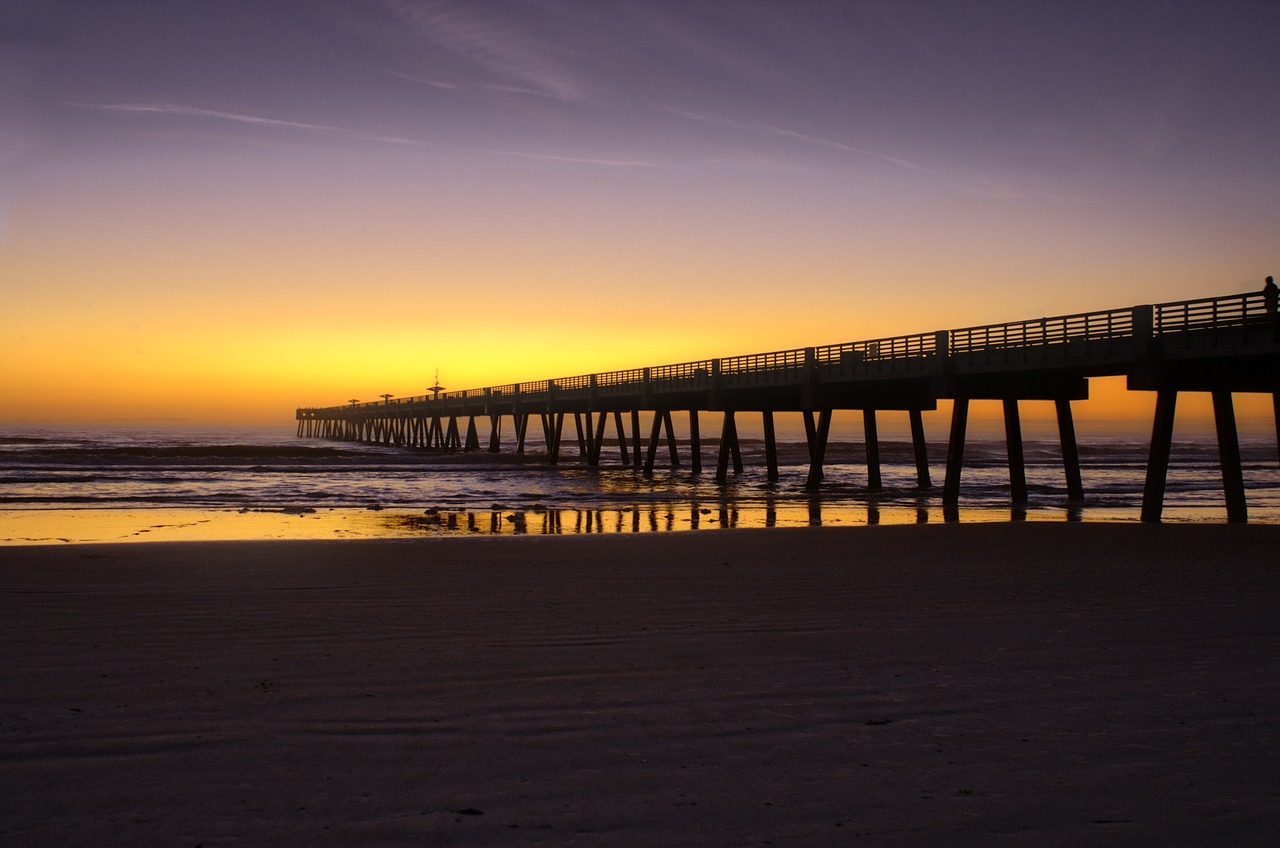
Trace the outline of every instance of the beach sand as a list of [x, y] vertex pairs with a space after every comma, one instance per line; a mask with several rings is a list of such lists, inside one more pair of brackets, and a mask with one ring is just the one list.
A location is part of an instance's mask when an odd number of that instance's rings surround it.
[[0, 717], [0, 844], [5, 845], [1000, 845], [1272, 845], [1280, 822], [1280, 526], [990, 524], [723, 531], [642, 535], [371, 541], [93, 545], [0, 549], [0, 627], [3, 633]]

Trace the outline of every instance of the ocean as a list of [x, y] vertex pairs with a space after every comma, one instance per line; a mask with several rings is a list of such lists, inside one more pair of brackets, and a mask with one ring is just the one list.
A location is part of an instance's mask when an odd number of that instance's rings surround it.
[[[533, 435], [527, 457], [476, 452], [448, 455], [296, 437], [292, 426], [266, 428], [166, 426], [60, 427], [8, 425], [0, 429], [0, 544], [229, 539], [409, 538], [447, 534], [530, 534], [660, 532], [746, 527], [995, 521], [1138, 521], [1147, 457], [1147, 440], [1140, 436], [1081, 439], [1080, 450], [1086, 498], [1080, 505], [1068, 502], [1057, 440], [1026, 439], [1029, 504], [1011, 505], [1004, 440], [973, 438], [967, 443], [959, 512], [945, 515], [941, 500], [946, 445], [936, 436], [930, 446], [933, 489], [917, 490], [910, 442], [890, 439], [881, 442], [883, 492], [868, 493], [863, 443], [834, 437], [828, 448], [824, 482], [817, 496], [805, 490], [808, 451], [801, 440], [779, 444], [780, 481], [767, 481], [762, 441], [742, 440], [744, 471], [724, 484], [715, 482], [716, 439], [703, 439], [703, 473], [690, 473], [688, 440], [680, 443], [681, 468], [667, 468], [665, 445], [651, 476], [621, 465], [617, 448], [605, 447], [601, 467], [587, 468], [567, 432], [560, 464], [548, 465]], [[1172, 522], [1222, 522], [1226, 520], [1216, 445], [1211, 437], [1176, 438], [1163, 519]], [[1250, 522], [1280, 523], [1280, 471], [1274, 439], [1243, 438], [1242, 445]]]

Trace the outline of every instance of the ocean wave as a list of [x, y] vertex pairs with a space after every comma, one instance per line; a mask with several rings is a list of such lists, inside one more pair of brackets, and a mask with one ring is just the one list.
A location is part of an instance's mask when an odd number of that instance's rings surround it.
[[[559, 464], [548, 463], [544, 444], [532, 437], [523, 456], [504, 441], [502, 454], [479, 451], [452, 454], [365, 444], [300, 442], [288, 431], [227, 435], [176, 430], [150, 432], [85, 430], [14, 434], [0, 438], [0, 504], [5, 509], [190, 507], [208, 509], [366, 508], [372, 504], [391, 509], [441, 507], [463, 511], [487, 504], [542, 505], [550, 509], [646, 509], [665, 503], [800, 505], [822, 502], [836, 506], [857, 504], [922, 508], [940, 503], [946, 456], [945, 438], [934, 438], [927, 447], [934, 488], [917, 490], [914, 447], [909, 438], [884, 439], [879, 445], [884, 492], [869, 489], [866, 442], [855, 438], [832, 438], [826, 448], [822, 491], [816, 496], [806, 490], [810, 450], [804, 441], [778, 442], [779, 482], [767, 480], [764, 440], [744, 437], [740, 442], [744, 471], [719, 484], [714, 480], [720, 440], [707, 438], [701, 444], [702, 474], [692, 474], [689, 438], [678, 440], [679, 468], [670, 468], [665, 438], [659, 446], [652, 474], [623, 463], [618, 442], [606, 439], [599, 467], [587, 467], [575, 439], [565, 438]], [[1140, 503], [1149, 450], [1146, 439], [1081, 440], [1080, 450], [1087, 505], [1131, 509]], [[1176, 439], [1167, 485], [1168, 505], [1216, 506], [1223, 498], [1216, 443], [1211, 439], [1190, 440]], [[960, 504], [1004, 508], [1010, 499], [1007, 447], [1003, 438], [975, 437], [966, 442]], [[1060, 446], [1056, 438], [1025, 438], [1028, 492], [1034, 504], [1058, 509], [1067, 505]], [[1254, 439], [1241, 444], [1252, 515], [1276, 515], [1280, 505], [1280, 480], [1275, 475], [1275, 441]], [[635, 445], [628, 440], [627, 458], [635, 457]]]
[[228, 463], [252, 463], [297, 461], [304, 462], [352, 462], [367, 463], [374, 457], [382, 463], [401, 464], [409, 459], [335, 447], [318, 446], [243, 445], [191, 445], [187, 446], [113, 446], [40, 448], [18, 452], [6, 452], [0, 459], [4, 465], [68, 465], [95, 466], [130, 463], [149, 464], [159, 461], [174, 463], [208, 463], [216, 461]]

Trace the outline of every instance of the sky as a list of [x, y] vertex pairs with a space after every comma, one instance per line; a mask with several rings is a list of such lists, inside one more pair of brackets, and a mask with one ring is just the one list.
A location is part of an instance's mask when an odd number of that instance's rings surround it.
[[[421, 394], [435, 381], [459, 389], [1253, 290], [1280, 267], [1279, 5], [1272, 2], [723, 2], [500, 0], [0, 0], [0, 421], [291, 421], [295, 407]], [[1095, 414], [1123, 416], [1129, 399], [1111, 384]]]

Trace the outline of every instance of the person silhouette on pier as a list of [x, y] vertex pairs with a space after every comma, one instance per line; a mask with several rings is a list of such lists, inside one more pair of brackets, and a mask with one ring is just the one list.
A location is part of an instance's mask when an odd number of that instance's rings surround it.
[[1280, 339], [1280, 324], [1277, 319], [1278, 305], [1280, 301], [1280, 288], [1276, 284], [1272, 276], [1268, 275], [1265, 280], [1263, 291], [1264, 305], [1273, 330], [1273, 339]]

